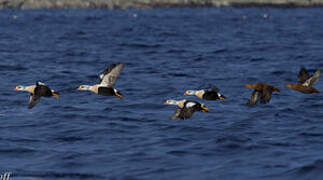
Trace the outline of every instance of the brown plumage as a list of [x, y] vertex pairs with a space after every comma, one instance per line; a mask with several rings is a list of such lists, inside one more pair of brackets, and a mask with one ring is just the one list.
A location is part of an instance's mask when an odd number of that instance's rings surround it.
[[258, 83], [256, 84], [246, 84], [245, 86], [246, 88], [250, 88], [254, 89], [254, 90], [250, 99], [249, 99], [247, 104], [249, 105], [253, 105], [257, 103], [259, 101], [264, 104], [269, 102], [271, 100], [272, 92], [275, 91], [280, 92], [280, 90], [274, 86], [263, 83]]
[[293, 84], [289, 83], [285, 85], [285, 87], [290, 88], [294, 90], [299, 92], [308, 94], [313, 93], [319, 93], [321, 92], [313, 87], [312, 87], [321, 75], [321, 71], [319, 70], [318, 70], [311, 76], [310, 77], [307, 71], [304, 67], [302, 67], [298, 75], [298, 82], [297, 84]]

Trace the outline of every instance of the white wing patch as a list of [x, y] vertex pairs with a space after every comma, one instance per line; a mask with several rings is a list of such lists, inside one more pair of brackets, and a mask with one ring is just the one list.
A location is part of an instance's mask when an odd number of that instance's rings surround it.
[[100, 74], [100, 79], [102, 80], [104, 76], [104, 74]]
[[193, 102], [189, 102], [186, 104], [186, 108], [190, 108], [196, 105], [197, 104]]
[[306, 80], [303, 84], [303, 86], [311, 86], [317, 81], [321, 74], [321, 72], [322, 71], [318, 70], [313, 74], [313, 76]]

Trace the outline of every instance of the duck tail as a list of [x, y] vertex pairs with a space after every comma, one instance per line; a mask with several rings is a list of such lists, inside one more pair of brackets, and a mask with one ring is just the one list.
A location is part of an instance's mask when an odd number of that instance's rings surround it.
[[56, 98], [58, 99], [60, 94], [57, 92], [52, 92], [52, 95]]

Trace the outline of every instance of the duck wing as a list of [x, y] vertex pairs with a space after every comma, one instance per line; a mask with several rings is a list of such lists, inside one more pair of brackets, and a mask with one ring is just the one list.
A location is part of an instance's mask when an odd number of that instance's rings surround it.
[[192, 116], [196, 110], [194, 109], [196, 108], [191, 107], [193, 108], [184, 108], [182, 112], [183, 116], [183, 119], [186, 119], [192, 117]]
[[179, 118], [180, 118], [180, 116], [182, 109], [181, 108], [177, 108], [174, 114], [172, 115], [171, 120], [175, 120]]
[[272, 90], [271, 87], [265, 87], [264, 89], [263, 87], [262, 95], [260, 99], [260, 102], [264, 104], [269, 102], [271, 99], [272, 94]]
[[118, 66], [114, 65], [114, 64], [109, 66], [104, 72], [99, 75], [99, 79], [100, 85], [108, 87], [112, 87], [114, 84], [118, 76], [123, 68], [124, 64], [122, 63], [121, 62]]
[[307, 71], [304, 67], [302, 67], [299, 72], [298, 77], [298, 83], [301, 84], [305, 83], [310, 77]]
[[30, 94], [29, 105], [28, 104], [28, 109], [32, 109], [39, 101], [40, 100], [40, 96], [34, 95], [35, 94]]
[[217, 93], [221, 90], [219, 89], [215, 86], [211, 88], [211, 92], [212, 91]]
[[257, 103], [260, 99], [262, 96], [262, 92], [257, 90], [254, 90], [251, 97], [248, 101], [247, 104], [249, 105], [253, 105]]
[[112, 71], [112, 68], [113, 70], [116, 66], [116, 64], [112, 64], [109, 66], [101, 73], [99, 75], [98, 83], [100, 84], [102, 81], [105, 75], [106, 75]]
[[316, 81], [317, 81], [321, 74], [321, 72], [322, 71], [318, 70], [313, 74], [313, 76], [306, 80], [303, 84], [303, 86], [309, 86], [309, 87], [313, 86]]
[[171, 118], [171, 120], [182, 119], [186, 119], [192, 117], [193, 113], [195, 112], [194, 108], [177, 108], [175, 112]]

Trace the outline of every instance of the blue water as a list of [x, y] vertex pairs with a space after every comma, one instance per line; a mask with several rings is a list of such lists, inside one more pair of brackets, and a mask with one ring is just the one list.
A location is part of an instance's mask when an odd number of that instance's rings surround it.
[[[14, 180], [143, 179], [170, 179], [273, 180], [290, 180], [294, 179], [321, 180], [323, 173], [323, 103], [321, 94], [302, 94], [285, 88], [283, 84], [296, 82], [299, 68], [304, 66], [313, 72], [317, 69], [323, 69], [323, 11], [319, 8], [298, 9], [236, 8], [173, 8], [169, 9], [137, 10], [0, 10], [0, 74], [1, 80], [0, 93], [0, 173], [11, 172]], [[79, 92], [75, 89], [82, 84], [91, 85], [97, 83], [97, 75], [110, 64], [123, 61], [126, 65], [114, 86], [123, 93], [124, 98], [98, 96], [89, 92]], [[184, 99], [198, 100], [211, 108], [211, 113], [195, 113], [192, 118], [184, 121], [169, 121], [176, 107], [163, 104], [166, 99]], [[59, 100], [43, 98], [31, 111], [27, 109], [29, 94], [12, 90], [17, 85], [32, 85], [39, 79], [61, 94]], [[245, 104], [253, 91], [244, 87], [244, 83], [266, 82], [281, 89], [281, 93], [274, 93], [271, 102], [250, 107]], [[224, 101], [205, 101], [183, 95], [186, 89], [210, 88], [215, 84], [228, 99]], [[314, 87], [323, 91], [322, 78]]]

